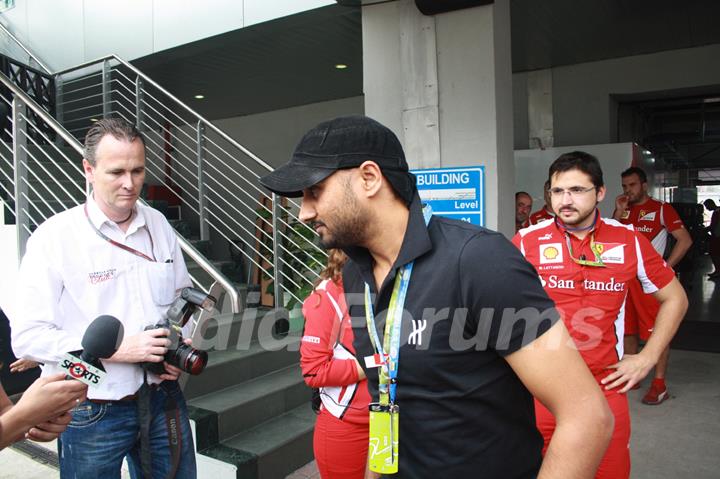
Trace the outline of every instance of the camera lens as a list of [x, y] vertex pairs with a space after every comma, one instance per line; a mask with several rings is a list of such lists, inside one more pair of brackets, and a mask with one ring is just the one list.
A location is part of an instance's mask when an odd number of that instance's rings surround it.
[[186, 372], [192, 375], [198, 375], [203, 371], [207, 363], [208, 356], [206, 351], [195, 349], [185, 344], [181, 344], [175, 351], [169, 363], [174, 365]]

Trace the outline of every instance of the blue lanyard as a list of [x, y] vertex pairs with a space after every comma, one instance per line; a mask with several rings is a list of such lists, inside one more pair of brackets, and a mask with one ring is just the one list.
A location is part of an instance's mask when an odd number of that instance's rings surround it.
[[[402, 314], [413, 268], [415, 262], [410, 262], [399, 270], [394, 285], [387, 313], [384, 334], [384, 342], [381, 342], [376, 328], [369, 283], [365, 282], [365, 310], [368, 332], [374, 350], [383, 359], [379, 375], [379, 384], [380, 402], [394, 404], [396, 396], [400, 341], [402, 321]], [[432, 216], [432, 208], [427, 204], [423, 209], [423, 215], [427, 226]], [[389, 355], [385, 352], [389, 350]]]

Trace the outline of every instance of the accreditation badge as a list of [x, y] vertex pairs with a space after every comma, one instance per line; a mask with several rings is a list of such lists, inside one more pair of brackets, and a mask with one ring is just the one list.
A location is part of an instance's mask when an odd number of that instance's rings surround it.
[[370, 470], [382, 474], [393, 474], [398, 472], [399, 448], [399, 407], [396, 405], [391, 405], [376, 403], [370, 403], [369, 408], [369, 438], [368, 461]]

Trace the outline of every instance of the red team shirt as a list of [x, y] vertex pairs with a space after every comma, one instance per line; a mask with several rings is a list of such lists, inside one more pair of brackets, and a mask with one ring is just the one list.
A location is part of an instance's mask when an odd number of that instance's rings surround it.
[[547, 219], [554, 219], [554, 214], [550, 212], [544, 207], [539, 210], [531, 214], [528, 220], [530, 225], [534, 225], [539, 223]]
[[683, 223], [679, 216], [673, 207], [667, 203], [650, 198], [642, 204], [633, 205], [623, 213], [620, 222], [627, 225], [633, 225], [636, 231], [643, 234], [652, 244], [660, 255], [664, 253], [667, 242], [668, 233], [684, 227]]
[[[556, 305], [583, 358], [594, 375], [600, 379], [609, 373], [607, 367], [617, 362], [623, 355], [624, 309], [629, 282], [635, 278], [639, 279], [645, 293], [652, 293], [664, 287], [672, 281], [674, 274], [644, 236], [636, 234], [632, 228], [613, 220], [600, 218], [593, 233], [580, 240], [571, 233], [566, 233], [557, 221], [547, 220], [518, 232], [512, 240], [530, 263], [536, 267], [545, 290]], [[595, 257], [590, 247], [591, 236], [594, 236], [594, 242], [605, 267], [579, 265], [571, 259], [567, 243], [569, 236], [574, 257], [593, 261]]]
[[[633, 205], [622, 214], [621, 223], [634, 226], [635, 230], [649, 240], [660, 255], [664, 254], [667, 243], [668, 233], [685, 227], [676, 211], [670, 204], [650, 198], [643, 203]], [[653, 296], [644, 294], [639, 284], [635, 282], [630, 285], [629, 298], [626, 310], [625, 335], [638, 335], [642, 340], [647, 340], [650, 336], [654, 327], [655, 319], [659, 310], [659, 304]]]
[[318, 285], [314, 293], [309, 296], [303, 304], [303, 314], [306, 319], [305, 328], [300, 347], [301, 359], [300, 363], [305, 382], [311, 387], [320, 388], [323, 409], [339, 419], [352, 423], [367, 425], [369, 420], [368, 407], [370, 400], [366, 378], [358, 382], [358, 376], [353, 345], [353, 335], [342, 286], [326, 279]]

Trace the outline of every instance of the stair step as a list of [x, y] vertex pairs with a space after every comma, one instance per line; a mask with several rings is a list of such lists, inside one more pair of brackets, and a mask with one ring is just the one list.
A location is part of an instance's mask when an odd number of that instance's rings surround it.
[[316, 415], [312, 412], [309, 402], [288, 412], [225, 441], [216, 447], [211, 448], [201, 453], [222, 460], [232, 460], [238, 469], [237, 478], [281, 479], [313, 459], [312, 436]]
[[[245, 308], [242, 313], [235, 314], [227, 313], [215, 315], [209, 321], [203, 325], [202, 330], [194, 334], [193, 339], [198, 348], [206, 350], [215, 349], [223, 350], [243, 348], [252, 341], [261, 337], [266, 338], [277, 335], [279, 327], [284, 326], [287, 333], [288, 318], [289, 312], [282, 310], [277, 311], [267, 307], [260, 307], [256, 308]], [[241, 297], [241, 304], [244, 304], [244, 298]], [[296, 321], [302, 322], [302, 317]], [[275, 351], [277, 348], [270, 347]], [[268, 343], [271, 347], [273, 343]]]
[[[189, 239], [189, 242], [200, 252], [207, 257], [209, 254], [211, 241], [207, 240], [193, 239]], [[176, 223], [180, 223], [184, 220], [175, 220]], [[187, 235], [185, 235], [185, 236], [187, 240]]]
[[206, 395], [225, 388], [231, 383], [239, 383], [250, 380], [299, 362], [297, 339], [287, 347], [279, 350], [272, 351], [266, 348], [263, 343], [255, 341], [242, 350], [232, 349], [217, 351], [209, 351], [208, 365], [201, 375], [189, 379], [184, 389], [185, 396], [190, 399]]
[[[214, 281], [212, 277], [198, 264], [194, 261], [187, 257], [185, 257], [187, 269], [192, 278], [193, 278], [203, 285], [211, 285]], [[222, 272], [224, 266], [231, 263], [228, 261], [210, 261], [216, 269]]]
[[222, 390], [189, 400], [189, 404], [197, 408], [217, 414], [218, 436], [220, 441], [251, 429], [263, 422], [271, 419], [303, 404], [309, 404], [311, 391], [303, 382], [301, 373], [298, 365], [294, 364], [285, 368], [248, 381], [237, 384]]

